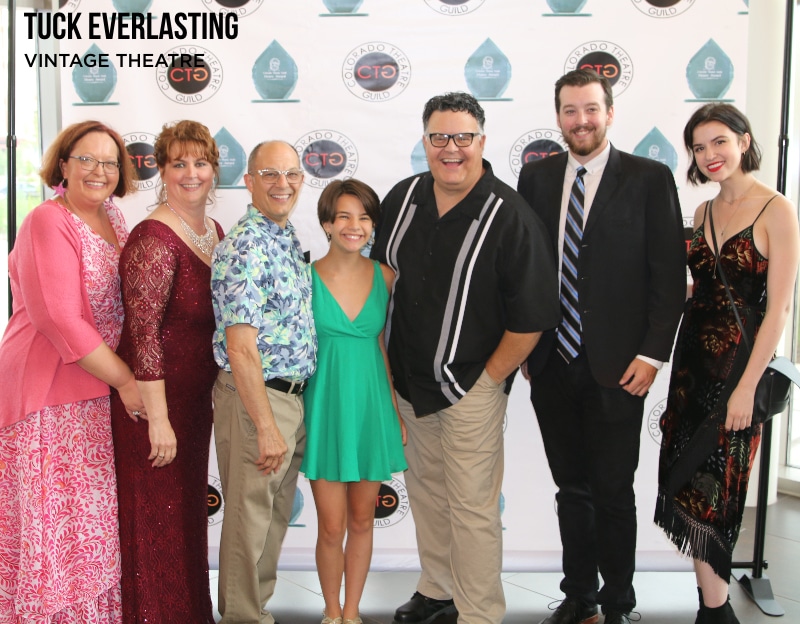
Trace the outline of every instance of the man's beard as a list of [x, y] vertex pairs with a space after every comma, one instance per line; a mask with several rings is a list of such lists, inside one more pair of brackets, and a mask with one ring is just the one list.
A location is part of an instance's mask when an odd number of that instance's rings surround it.
[[573, 129], [570, 133], [563, 135], [564, 140], [567, 144], [571, 152], [580, 156], [587, 156], [591, 154], [601, 146], [606, 136], [606, 131], [604, 128], [601, 134], [596, 132], [597, 128], [591, 127], [595, 132], [589, 142], [586, 141], [579, 143], [574, 140], [572, 134], [576, 130], [586, 129], [586, 126], [581, 126]]

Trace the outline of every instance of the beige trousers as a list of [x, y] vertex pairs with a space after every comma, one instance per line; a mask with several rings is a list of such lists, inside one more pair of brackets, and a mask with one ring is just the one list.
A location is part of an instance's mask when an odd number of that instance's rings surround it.
[[236, 390], [233, 375], [221, 370], [215, 385], [214, 429], [218, 464], [225, 505], [220, 543], [219, 604], [222, 624], [274, 624], [274, 619], [266, 608], [266, 604], [273, 594], [277, 578], [277, 566], [282, 543], [290, 520], [295, 495], [297, 478], [305, 446], [305, 427], [303, 421], [303, 401], [301, 396], [287, 394], [267, 388], [268, 397], [279, 429], [288, 447], [286, 459], [278, 473], [261, 474], [254, 463], [259, 455], [255, 426], [246, 411]]
[[436, 599], [453, 598], [459, 613], [458, 623], [501, 623], [505, 612], [505, 601], [501, 582], [502, 558], [502, 530], [499, 499], [502, 485], [504, 465], [503, 423], [508, 397], [485, 371], [470, 391], [454, 406], [420, 418], [415, 417], [411, 404], [398, 396], [400, 411], [409, 433], [406, 454], [409, 467], [405, 480], [415, 524], [422, 573], [416, 589], [425, 596]]

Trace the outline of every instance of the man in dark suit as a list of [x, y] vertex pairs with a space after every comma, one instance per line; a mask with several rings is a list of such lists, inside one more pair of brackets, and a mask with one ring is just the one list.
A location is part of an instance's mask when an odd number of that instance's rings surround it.
[[[605, 135], [614, 118], [613, 99], [610, 83], [591, 70], [577, 69], [557, 80], [555, 100], [558, 124], [570, 151], [525, 165], [520, 173], [518, 190], [544, 222], [559, 260], [562, 314], [560, 328], [545, 334], [522, 369], [531, 382], [531, 396], [557, 492], [558, 517], [563, 549], [563, 602], [543, 624], [593, 624], [599, 621], [598, 605], [602, 606], [605, 624], [622, 624], [635, 605], [633, 583], [636, 541], [636, 515], [634, 486], [645, 397], [662, 363], [669, 359], [686, 292], [685, 251], [681, 213], [672, 172], [663, 164], [615, 150]], [[598, 571], [604, 582], [600, 589]]]

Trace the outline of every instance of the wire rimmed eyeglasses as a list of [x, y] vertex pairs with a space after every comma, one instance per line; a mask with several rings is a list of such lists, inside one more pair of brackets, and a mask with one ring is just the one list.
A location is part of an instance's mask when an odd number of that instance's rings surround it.
[[471, 145], [475, 137], [480, 137], [482, 133], [459, 133], [455, 134], [433, 133], [427, 134], [430, 144], [434, 147], [439, 148], [443, 148], [447, 146], [451, 139], [457, 147], [467, 147]]
[[69, 158], [78, 160], [82, 169], [88, 171], [94, 171], [98, 165], [101, 165], [104, 172], [108, 174], [118, 173], [120, 168], [120, 163], [117, 161], [101, 161], [92, 157], [86, 156], [69, 156]]
[[301, 182], [304, 176], [304, 172], [298, 169], [280, 170], [269, 168], [258, 170], [254, 173], [261, 177], [263, 181], [270, 183], [274, 183], [278, 181], [281, 175], [285, 176], [289, 183], [296, 183]]

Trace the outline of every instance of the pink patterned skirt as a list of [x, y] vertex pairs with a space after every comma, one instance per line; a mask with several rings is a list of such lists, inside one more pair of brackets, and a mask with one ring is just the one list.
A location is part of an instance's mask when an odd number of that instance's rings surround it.
[[121, 622], [120, 564], [117, 512], [117, 498], [108, 396], [100, 398], [44, 408], [20, 422], [0, 430], [0, 624], [116, 624]]

